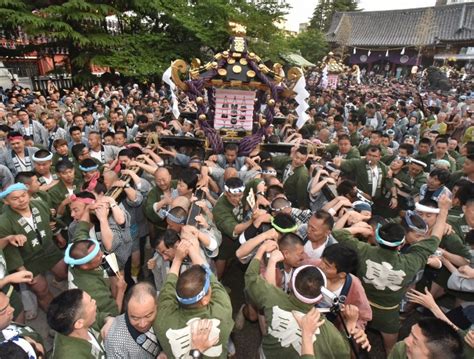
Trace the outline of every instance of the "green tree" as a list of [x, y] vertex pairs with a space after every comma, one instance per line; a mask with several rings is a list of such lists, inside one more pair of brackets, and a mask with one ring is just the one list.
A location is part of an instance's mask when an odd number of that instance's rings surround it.
[[359, 11], [358, 4], [356, 0], [319, 0], [318, 4], [315, 9], [312, 17], [310, 21], [310, 27], [314, 29], [318, 29], [325, 33], [328, 31], [331, 24], [332, 18], [335, 12]]
[[[278, 49], [287, 44], [283, 32], [276, 25], [286, 13], [288, 6], [276, 0], [264, 0], [254, 4], [244, 0], [175, 0], [171, 1], [157, 0], [42, 0], [33, 2], [25, 0], [0, 0], [0, 17], [7, 20], [0, 23], [0, 30], [18, 38], [18, 28], [30, 36], [48, 36], [48, 43], [34, 42], [28, 45], [24, 44], [15, 49], [16, 54], [38, 51], [40, 55], [45, 49], [66, 48], [69, 55], [71, 70], [74, 75], [87, 75], [91, 65], [107, 66], [125, 75], [144, 79], [162, 73], [175, 58], [182, 58], [188, 61], [197, 56], [207, 61], [215, 52], [226, 48], [229, 39], [228, 26], [229, 21], [239, 22], [247, 26], [249, 38], [253, 39], [254, 51], [268, 50], [260, 56], [270, 56], [276, 60]], [[4, 55], [7, 49], [0, 49], [0, 55]]]
[[300, 32], [294, 39], [290, 40], [290, 48], [299, 50], [302, 56], [312, 63], [316, 63], [324, 57], [327, 53], [328, 49], [328, 45], [324, 35], [321, 31], [313, 28], [309, 28], [304, 31]]

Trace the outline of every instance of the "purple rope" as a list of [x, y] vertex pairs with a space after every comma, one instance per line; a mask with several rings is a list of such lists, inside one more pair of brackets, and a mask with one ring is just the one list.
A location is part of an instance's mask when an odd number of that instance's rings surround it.
[[[204, 103], [198, 105], [197, 114], [197, 119], [202, 114], [206, 115], [208, 119], [199, 123], [204, 132], [212, 148], [215, 153], [219, 153], [223, 151], [223, 144], [222, 139], [215, 129], [212, 127], [211, 122], [214, 118], [214, 114], [211, 108], [215, 107], [215, 101], [210, 101], [209, 106], [211, 110], [208, 112]], [[198, 97], [204, 97], [204, 86], [206, 81], [216, 75], [216, 70], [212, 70], [204, 77], [197, 80], [190, 80], [186, 81], [188, 88], [187, 94], [191, 100], [195, 100]], [[212, 91], [208, 91], [208, 100], [211, 92]], [[208, 120], [211, 118], [211, 121]]]
[[[275, 108], [267, 105], [264, 114], [266, 121], [265, 125], [260, 127], [255, 133], [242, 139], [239, 144], [239, 156], [247, 156], [256, 148], [266, 133], [267, 128], [272, 124], [275, 114]], [[256, 63], [247, 56], [248, 66], [257, 74], [257, 78], [264, 84], [270, 88], [272, 99], [279, 101], [279, 92], [283, 91], [282, 86], [277, 86], [269, 80], [269, 78], [261, 72]], [[257, 106], [266, 101], [266, 94], [262, 90], [258, 96]]]
[[[197, 115], [206, 114], [207, 120], [199, 123], [209, 141], [214, 153], [221, 153], [224, 149], [222, 138], [213, 127], [215, 115], [215, 89], [209, 88], [207, 93], [208, 103], [208, 108], [203, 104], [198, 105]], [[264, 113], [266, 124], [262, 126], [253, 134], [242, 139], [239, 145], [239, 155], [247, 156], [261, 141], [265, 134], [267, 129], [273, 122], [275, 111], [274, 107], [267, 106]], [[191, 80], [185, 81], [188, 87], [186, 93], [191, 100], [195, 100], [198, 97], [204, 97], [204, 88], [205, 82], [216, 76], [217, 71], [214, 69], [206, 73], [206, 75], [197, 80]], [[276, 86], [266, 75], [261, 72], [256, 63], [247, 56], [246, 57], [249, 68], [253, 70], [260, 81], [270, 89], [272, 99], [278, 101], [280, 97], [280, 93], [284, 90], [282, 86]], [[260, 89], [256, 94], [257, 100], [255, 104], [253, 113], [254, 121], [258, 121], [258, 112], [262, 103], [266, 103], [266, 93]], [[225, 64], [226, 60], [222, 59], [217, 62], [220, 69]]]

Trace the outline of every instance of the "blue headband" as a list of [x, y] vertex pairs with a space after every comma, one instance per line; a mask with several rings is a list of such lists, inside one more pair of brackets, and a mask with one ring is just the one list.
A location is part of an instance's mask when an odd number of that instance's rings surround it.
[[14, 183], [16, 184], [11, 185], [2, 192], [0, 192], [0, 199], [4, 199], [5, 198], [10, 194], [15, 191], [19, 191], [21, 190], [28, 191], [28, 189], [26, 185], [22, 183]]
[[191, 305], [196, 303], [200, 301], [207, 293], [209, 289], [210, 285], [210, 280], [211, 272], [209, 267], [205, 265], [202, 265], [201, 268], [205, 271], [206, 275], [205, 278], [205, 282], [203, 288], [198, 294], [193, 297], [189, 298], [181, 298], [177, 293], [176, 295], [178, 302], [184, 305]]
[[160, 209], [159, 214], [160, 217], [168, 219], [175, 223], [180, 224], [186, 224], [186, 218], [184, 217], [178, 217], [170, 213], [171, 212], [164, 209]]
[[79, 165], [79, 169], [84, 172], [89, 172], [99, 169], [97, 168], [100, 166], [96, 165], [89, 167], [84, 167], [81, 165]]
[[[428, 227], [424, 221], [416, 212], [409, 210], [408, 210], [405, 215], [405, 220], [409, 228], [414, 231], [420, 234], [425, 234], [427, 233], [429, 228]], [[423, 228], [421, 228], [412, 223], [412, 217], [414, 217], [417, 216], [423, 223]]]
[[69, 244], [65, 252], [65, 257], [64, 259], [65, 263], [73, 267], [76, 265], [82, 265], [88, 263], [93, 260], [98, 253], [99, 253], [100, 249], [100, 245], [98, 241], [92, 238], [90, 238], [83, 241], [88, 241], [92, 242], [95, 246], [93, 250], [88, 254], [85, 257], [77, 259], [73, 258], [70, 257], [70, 253], [72, 245], [78, 241]]
[[390, 247], [394, 248], [399, 246], [405, 243], [405, 237], [404, 237], [399, 241], [395, 242], [391, 242], [387, 241], [380, 237], [379, 231], [382, 225], [378, 224], [375, 233], [376, 241], [380, 244]]
[[352, 203], [352, 205], [353, 209], [357, 211], [368, 211], [372, 212], [372, 209], [370, 204], [364, 201], [356, 201]]

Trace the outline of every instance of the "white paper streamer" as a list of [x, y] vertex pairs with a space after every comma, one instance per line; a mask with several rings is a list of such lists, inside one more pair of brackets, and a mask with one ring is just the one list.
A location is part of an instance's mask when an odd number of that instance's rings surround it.
[[175, 93], [176, 87], [174, 83], [171, 78], [171, 65], [163, 74], [162, 78], [164, 82], [170, 86], [171, 92], [171, 96], [172, 112], [176, 120], [177, 119], [178, 119], [180, 115], [180, 110], [179, 112], [177, 97]]
[[306, 88], [306, 80], [304, 76], [301, 76], [297, 82], [293, 90], [297, 94], [295, 99], [298, 104], [296, 111], [298, 115], [298, 119], [296, 124], [297, 128], [301, 128], [305, 123], [308, 119], [308, 114], [306, 114], [306, 110], [310, 107], [309, 106], [306, 100], [310, 95]]
[[328, 66], [326, 65], [322, 71], [322, 76], [320, 86], [322, 89], [326, 89], [328, 85]]

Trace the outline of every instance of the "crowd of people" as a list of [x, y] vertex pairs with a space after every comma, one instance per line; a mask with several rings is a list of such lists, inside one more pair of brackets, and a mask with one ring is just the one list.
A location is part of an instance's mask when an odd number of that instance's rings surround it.
[[[11, 88], [2, 92], [0, 116], [0, 358], [225, 358], [229, 356], [273, 358], [345, 358], [370, 356], [369, 330], [379, 332], [387, 358], [473, 358], [474, 350], [474, 234], [474, 100], [471, 77], [451, 81], [452, 92], [422, 91], [410, 80], [389, 79], [374, 85], [342, 82], [337, 89], [310, 88], [308, 121], [298, 129], [294, 99], [276, 100], [274, 123], [256, 122], [254, 126], [267, 126], [262, 144], [244, 157], [235, 141], [225, 142], [223, 153], [215, 153], [194, 140], [205, 137], [196, 113], [197, 105], [183, 92], [176, 94], [181, 116], [174, 118], [168, 87], [98, 84], [90, 88], [58, 89], [52, 84], [45, 93], [37, 93], [13, 81]], [[247, 330], [249, 323], [257, 323], [261, 334], [260, 353], [250, 353], [233, 343], [234, 333]], [[44, 310], [54, 343], [52, 349], [30, 323]], [[243, 279], [239, 289], [246, 302], [231, 310], [237, 293], [222, 284], [238, 271]], [[418, 316], [407, 338], [399, 337], [401, 322], [415, 312]], [[153, 147], [153, 137], [164, 140]]]

